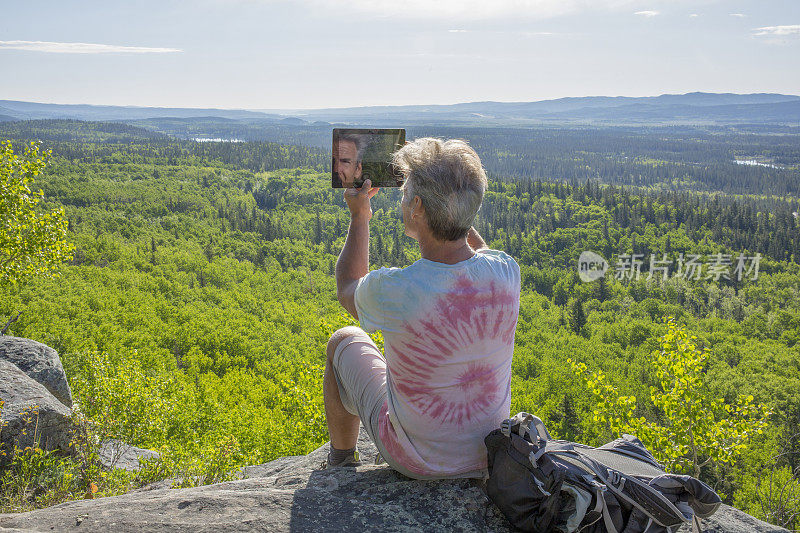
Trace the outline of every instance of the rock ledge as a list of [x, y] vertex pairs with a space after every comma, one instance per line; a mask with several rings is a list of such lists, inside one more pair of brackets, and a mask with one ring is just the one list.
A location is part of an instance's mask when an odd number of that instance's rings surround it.
[[[511, 532], [508, 523], [485, 496], [477, 481], [469, 480], [415, 481], [398, 474], [385, 465], [375, 466], [376, 450], [362, 429], [359, 442], [363, 466], [325, 470], [319, 469], [328, 452], [327, 444], [305, 456], [283, 457], [266, 464], [245, 468], [246, 479], [188, 489], [141, 489], [121, 496], [63, 503], [49, 508], [21, 514], [0, 514], [0, 531], [108, 531], [123, 532], [268, 531], [283, 532], [378, 531], [439, 532], [446, 531]], [[723, 506], [712, 518], [702, 521], [703, 531], [736, 533], [783, 532], [788, 531], [760, 521], [733, 508]]]

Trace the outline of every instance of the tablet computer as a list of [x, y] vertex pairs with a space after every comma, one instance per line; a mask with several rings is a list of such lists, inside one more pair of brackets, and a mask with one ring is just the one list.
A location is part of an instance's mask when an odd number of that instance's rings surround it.
[[405, 145], [405, 129], [375, 129], [335, 128], [333, 132], [332, 145], [332, 187], [337, 188], [361, 187], [365, 179], [370, 179], [373, 187], [400, 187], [403, 182], [403, 176], [391, 162], [393, 152]]

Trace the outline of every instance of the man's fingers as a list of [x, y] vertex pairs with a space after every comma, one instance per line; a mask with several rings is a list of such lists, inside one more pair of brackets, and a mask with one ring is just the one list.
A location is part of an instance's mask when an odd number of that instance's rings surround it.
[[369, 194], [371, 189], [371, 181], [372, 180], [368, 179], [363, 182], [362, 186], [359, 190], [359, 194], [366, 196], [371, 197]]
[[377, 187], [375, 188], [371, 188], [368, 193], [368, 198], [370, 198], [370, 199], [376, 195], [380, 189], [381, 188]]

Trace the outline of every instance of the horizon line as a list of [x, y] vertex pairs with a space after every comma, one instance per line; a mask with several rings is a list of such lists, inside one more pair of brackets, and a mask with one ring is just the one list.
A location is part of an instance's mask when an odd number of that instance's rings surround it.
[[234, 107], [180, 107], [172, 105], [145, 105], [111, 104], [73, 103], [43, 102], [24, 100], [16, 100], [0, 98], [0, 102], [13, 102], [43, 105], [104, 107], [118, 107], [136, 109], [203, 109], [223, 111], [239, 111], [257, 113], [274, 113], [278, 114], [282, 111], [290, 112], [339, 110], [352, 109], [392, 107], [397, 108], [403, 107], [448, 106], [488, 103], [513, 104], [535, 103], [559, 100], [589, 98], [655, 98], [663, 96], [684, 96], [692, 94], [749, 96], [764, 95], [784, 96], [800, 98], [800, 95], [775, 92], [753, 92], [747, 93], [690, 91], [683, 93], [666, 93], [634, 96], [628, 95], [601, 95], [565, 96], [545, 98], [530, 100], [479, 100], [444, 103], [400, 104], [377, 104], [358, 106], [345, 106], [333, 107], [329, 106], [317, 107], [256, 108]]

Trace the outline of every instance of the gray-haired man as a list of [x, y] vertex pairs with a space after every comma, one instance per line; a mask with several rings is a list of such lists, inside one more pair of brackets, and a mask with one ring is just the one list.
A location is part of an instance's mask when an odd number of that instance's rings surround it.
[[[358, 319], [363, 329], [351, 326], [335, 331], [327, 345], [327, 360], [323, 388], [331, 445], [328, 466], [338, 466], [358, 463], [356, 445], [360, 420], [388, 465], [409, 478], [428, 479], [487, 476], [487, 455], [482, 439], [509, 416], [511, 365], [520, 294], [520, 268], [506, 253], [489, 249], [472, 225], [488, 183], [478, 155], [464, 141], [423, 138], [406, 145], [394, 154], [394, 164], [405, 176], [401, 206], [405, 233], [420, 243], [421, 259], [407, 267], [369, 270], [369, 224], [372, 214], [370, 200], [378, 191], [367, 178], [361, 189], [347, 188], [344, 195], [352, 216], [347, 237], [336, 267], [337, 295], [342, 306]], [[378, 349], [366, 332], [383, 331], [384, 351]]]

